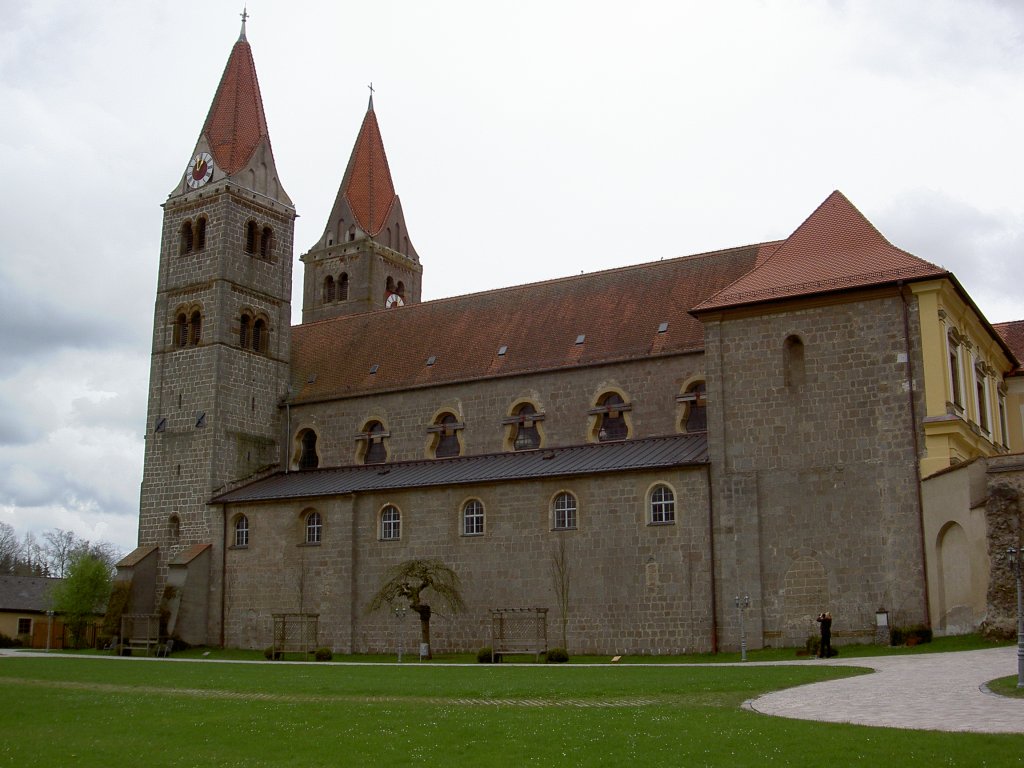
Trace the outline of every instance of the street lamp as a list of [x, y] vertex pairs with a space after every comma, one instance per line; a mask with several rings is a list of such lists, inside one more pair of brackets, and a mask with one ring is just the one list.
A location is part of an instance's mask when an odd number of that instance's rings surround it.
[[407, 613], [407, 608], [402, 606], [394, 606], [393, 611], [397, 621], [397, 643], [398, 647], [397, 658], [397, 663], [402, 663], [403, 646], [402, 627], [402, 621]]
[[742, 597], [738, 595], [733, 599], [738, 612], [740, 625], [741, 647], [741, 662], [747, 662], [747, 650], [745, 632], [744, 613], [745, 609], [749, 607], [750, 603], [750, 598], [748, 594], [744, 594]]
[[1015, 576], [1016, 584], [1017, 612], [1017, 646], [1018, 676], [1017, 689], [1024, 688], [1024, 598], [1022, 598], [1022, 571], [1021, 554], [1017, 548], [1011, 546], [1007, 551], [1007, 555]]
[[54, 614], [54, 610], [47, 610], [47, 628], [46, 651], [48, 653], [50, 649], [51, 638], [52, 632], [52, 623]]

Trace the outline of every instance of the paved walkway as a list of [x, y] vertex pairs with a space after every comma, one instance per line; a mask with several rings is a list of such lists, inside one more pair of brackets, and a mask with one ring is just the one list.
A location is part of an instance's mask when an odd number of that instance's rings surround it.
[[965, 652], [806, 661], [800, 663], [866, 667], [876, 670], [874, 674], [806, 685], [764, 695], [743, 704], [746, 708], [764, 714], [791, 718], [898, 728], [996, 733], [1024, 733], [1024, 700], [994, 695], [985, 688], [986, 681], [1015, 674], [1017, 670], [1016, 646]]

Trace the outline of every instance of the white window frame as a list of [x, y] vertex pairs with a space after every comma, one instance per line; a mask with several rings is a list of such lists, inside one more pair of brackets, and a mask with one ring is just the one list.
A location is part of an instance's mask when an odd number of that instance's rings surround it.
[[310, 511], [305, 518], [305, 543], [311, 545], [317, 545], [322, 543], [322, 536], [323, 522], [322, 517], [318, 511]]
[[563, 490], [555, 496], [552, 502], [552, 521], [554, 530], [574, 530], [578, 528], [578, 502], [574, 494]]
[[401, 539], [401, 511], [395, 506], [389, 504], [382, 509], [380, 515], [380, 528], [379, 532], [381, 541], [396, 541]]
[[247, 548], [249, 541], [249, 526], [247, 516], [243, 514], [238, 516], [235, 520], [234, 527], [234, 541], [233, 546], [236, 548]]
[[462, 536], [479, 536], [484, 534], [484, 508], [482, 502], [478, 499], [470, 499], [463, 505], [462, 512]]
[[[653, 525], [675, 524], [675, 492], [666, 484], [658, 484], [651, 490], [649, 502], [649, 522]], [[664, 498], [667, 493], [668, 498]]]

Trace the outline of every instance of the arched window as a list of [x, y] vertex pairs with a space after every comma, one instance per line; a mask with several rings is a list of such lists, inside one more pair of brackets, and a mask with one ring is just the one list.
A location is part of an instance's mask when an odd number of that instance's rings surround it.
[[386, 279], [386, 294], [390, 294], [395, 292], [395, 282], [392, 276], [388, 275]]
[[794, 388], [802, 386], [805, 380], [805, 353], [803, 341], [797, 335], [791, 335], [784, 341], [784, 358], [783, 362], [784, 382], [785, 386]]
[[329, 303], [334, 302], [336, 298], [336, 287], [334, 277], [329, 275], [324, 279], [323, 296], [323, 303]]
[[176, 514], [172, 514], [168, 520], [168, 533], [172, 541], [177, 541], [180, 537], [180, 517]]
[[677, 397], [677, 401], [683, 405], [683, 413], [681, 419], [681, 431], [690, 433], [707, 431], [706, 386], [705, 381], [697, 381], [688, 385], [684, 394]]
[[176, 319], [174, 331], [174, 344], [178, 347], [185, 347], [188, 343], [188, 320], [187, 316], [184, 312], [180, 312]]
[[195, 233], [195, 250], [199, 251], [205, 249], [206, 232], [207, 220], [205, 216], [201, 216], [197, 221]]
[[234, 525], [234, 546], [238, 548], [243, 548], [248, 546], [249, 540], [249, 523], [246, 515], [239, 515], [236, 519]]
[[348, 299], [349, 285], [349, 277], [347, 273], [342, 273], [339, 279], [338, 296], [339, 301], [344, 301]]
[[261, 353], [265, 353], [267, 345], [267, 339], [266, 322], [261, 318], [256, 320], [253, 325], [252, 340], [252, 349], [256, 352]]
[[316, 469], [319, 464], [319, 459], [316, 448], [317, 436], [315, 432], [311, 429], [305, 429], [300, 432], [298, 436], [299, 448], [298, 469], [303, 470]]
[[398, 540], [401, 538], [401, 513], [394, 505], [388, 505], [382, 509], [380, 517], [380, 539], [385, 541]]
[[459, 456], [461, 452], [461, 446], [458, 432], [464, 425], [460, 424], [456, 416], [451, 413], [444, 413], [438, 417], [432, 430], [436, 435], [434, 446], [434, 458], [446, 458]]
[[666, 524], [675, 522], [674, 495], [673, 491], [666, 485], [656, 485], [652, 491], [650, 497], [650, 509], [649, 522], [653, 524]]
[[355, 241], [356, 237], [356, 229], [354, 225], [350, 225], [347, 235], [347, 240], [350, 242]]
[[323, 527], [321, 515], [316, 511], [311, 511], [306, 515], [305, 522], [305, 544], [320, 544], [322, 540], [322, 527]]
[[364, 429], [363, 438], [366, 442], [363, 458], [363, 464], [374, 464], [385, 463], [387, 459], [387, 449], [385, 443], [385, 439], [387, 436], [384, 426], [380, 421], [375, 420], [368, 423]]
[[510, 439], [512, 450], [519, 451], [535, 449], [541, 447], [541, 436], [537, 424], [543, 418], [543, 414], [538, 414], [533, 404], [526, 402], [515, 407], [511, 418], [507, 420], [510, 427]]
[[556, 495], [552, 503], [552, 527], [556, 530], [563, 530], [576, 529], [578, 522], [578, 510], [576, 498], [573, 494], [567, 492], [563, 492]]
[[202, 325], [202, 320], [200, 310], [194, 310], [191, 316], [189, 326], [189, 344], [193, 346], [198, 345], [201, 339]]
[[251, 254], [255, 254], [256, 252], [257, 231], [258, 227], [255, 221], [250, 221], [246, 223], [245, 252]]
[[603, 395], [599, 398], [597, 407], [592, 412], [598, 416], [597, 438], [599, 442], [607, 442], [628, 439], [629, 431], [625, 413], [630, 408], [618, 393], [611, 392]]
[[240, 319], [239, 340], [239, 346], [243, 349], [248, 349], [250, 344], [251, 334], [251, 317], [247, 314], [242, 314]]
[[404, 301], [406, 290], [403, 281], [398, 281], [395, 291]]
[[270, 258], [272, 252], [273, 240], [273, 231], [268, 225], [262, 229], [260, 240], [260, 256], [265, 259]]
[[180, 254], [184, 254], [192, 252], [194, 245], [194, 233], [192, 221], [185, 221], [182, 226], [181, 230], [180, 247]]
[[462, 514], [462, 534], [466, 536], [471, 536], [482, 535], [484, 532], [484, 508], [482, 502], [477, 499], [473, 499], [466, 502], [463, 507]]
[[389, 226], [386, 230], [385, 244], [388, 248], [392, 248], [392, 234], [391, 229]]

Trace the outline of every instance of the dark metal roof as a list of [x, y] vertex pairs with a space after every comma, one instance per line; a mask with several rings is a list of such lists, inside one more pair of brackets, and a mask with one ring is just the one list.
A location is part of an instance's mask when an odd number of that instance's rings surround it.
[[0, 610], [7, 611], [17, 611], [41, 613], [50, 609], [49, 594], [51, 587], [62, 580], [54, 578], [7, 575], [0, 575]]
[[701, 433], [560, 448], [443, 459], [354, 466], [278, 473], [214, 498], [213, 503], [233, 503], [347, 494], [360, 492], [487, 482], [520, 480], [706, 464], [708, 459], [706, 434]]

